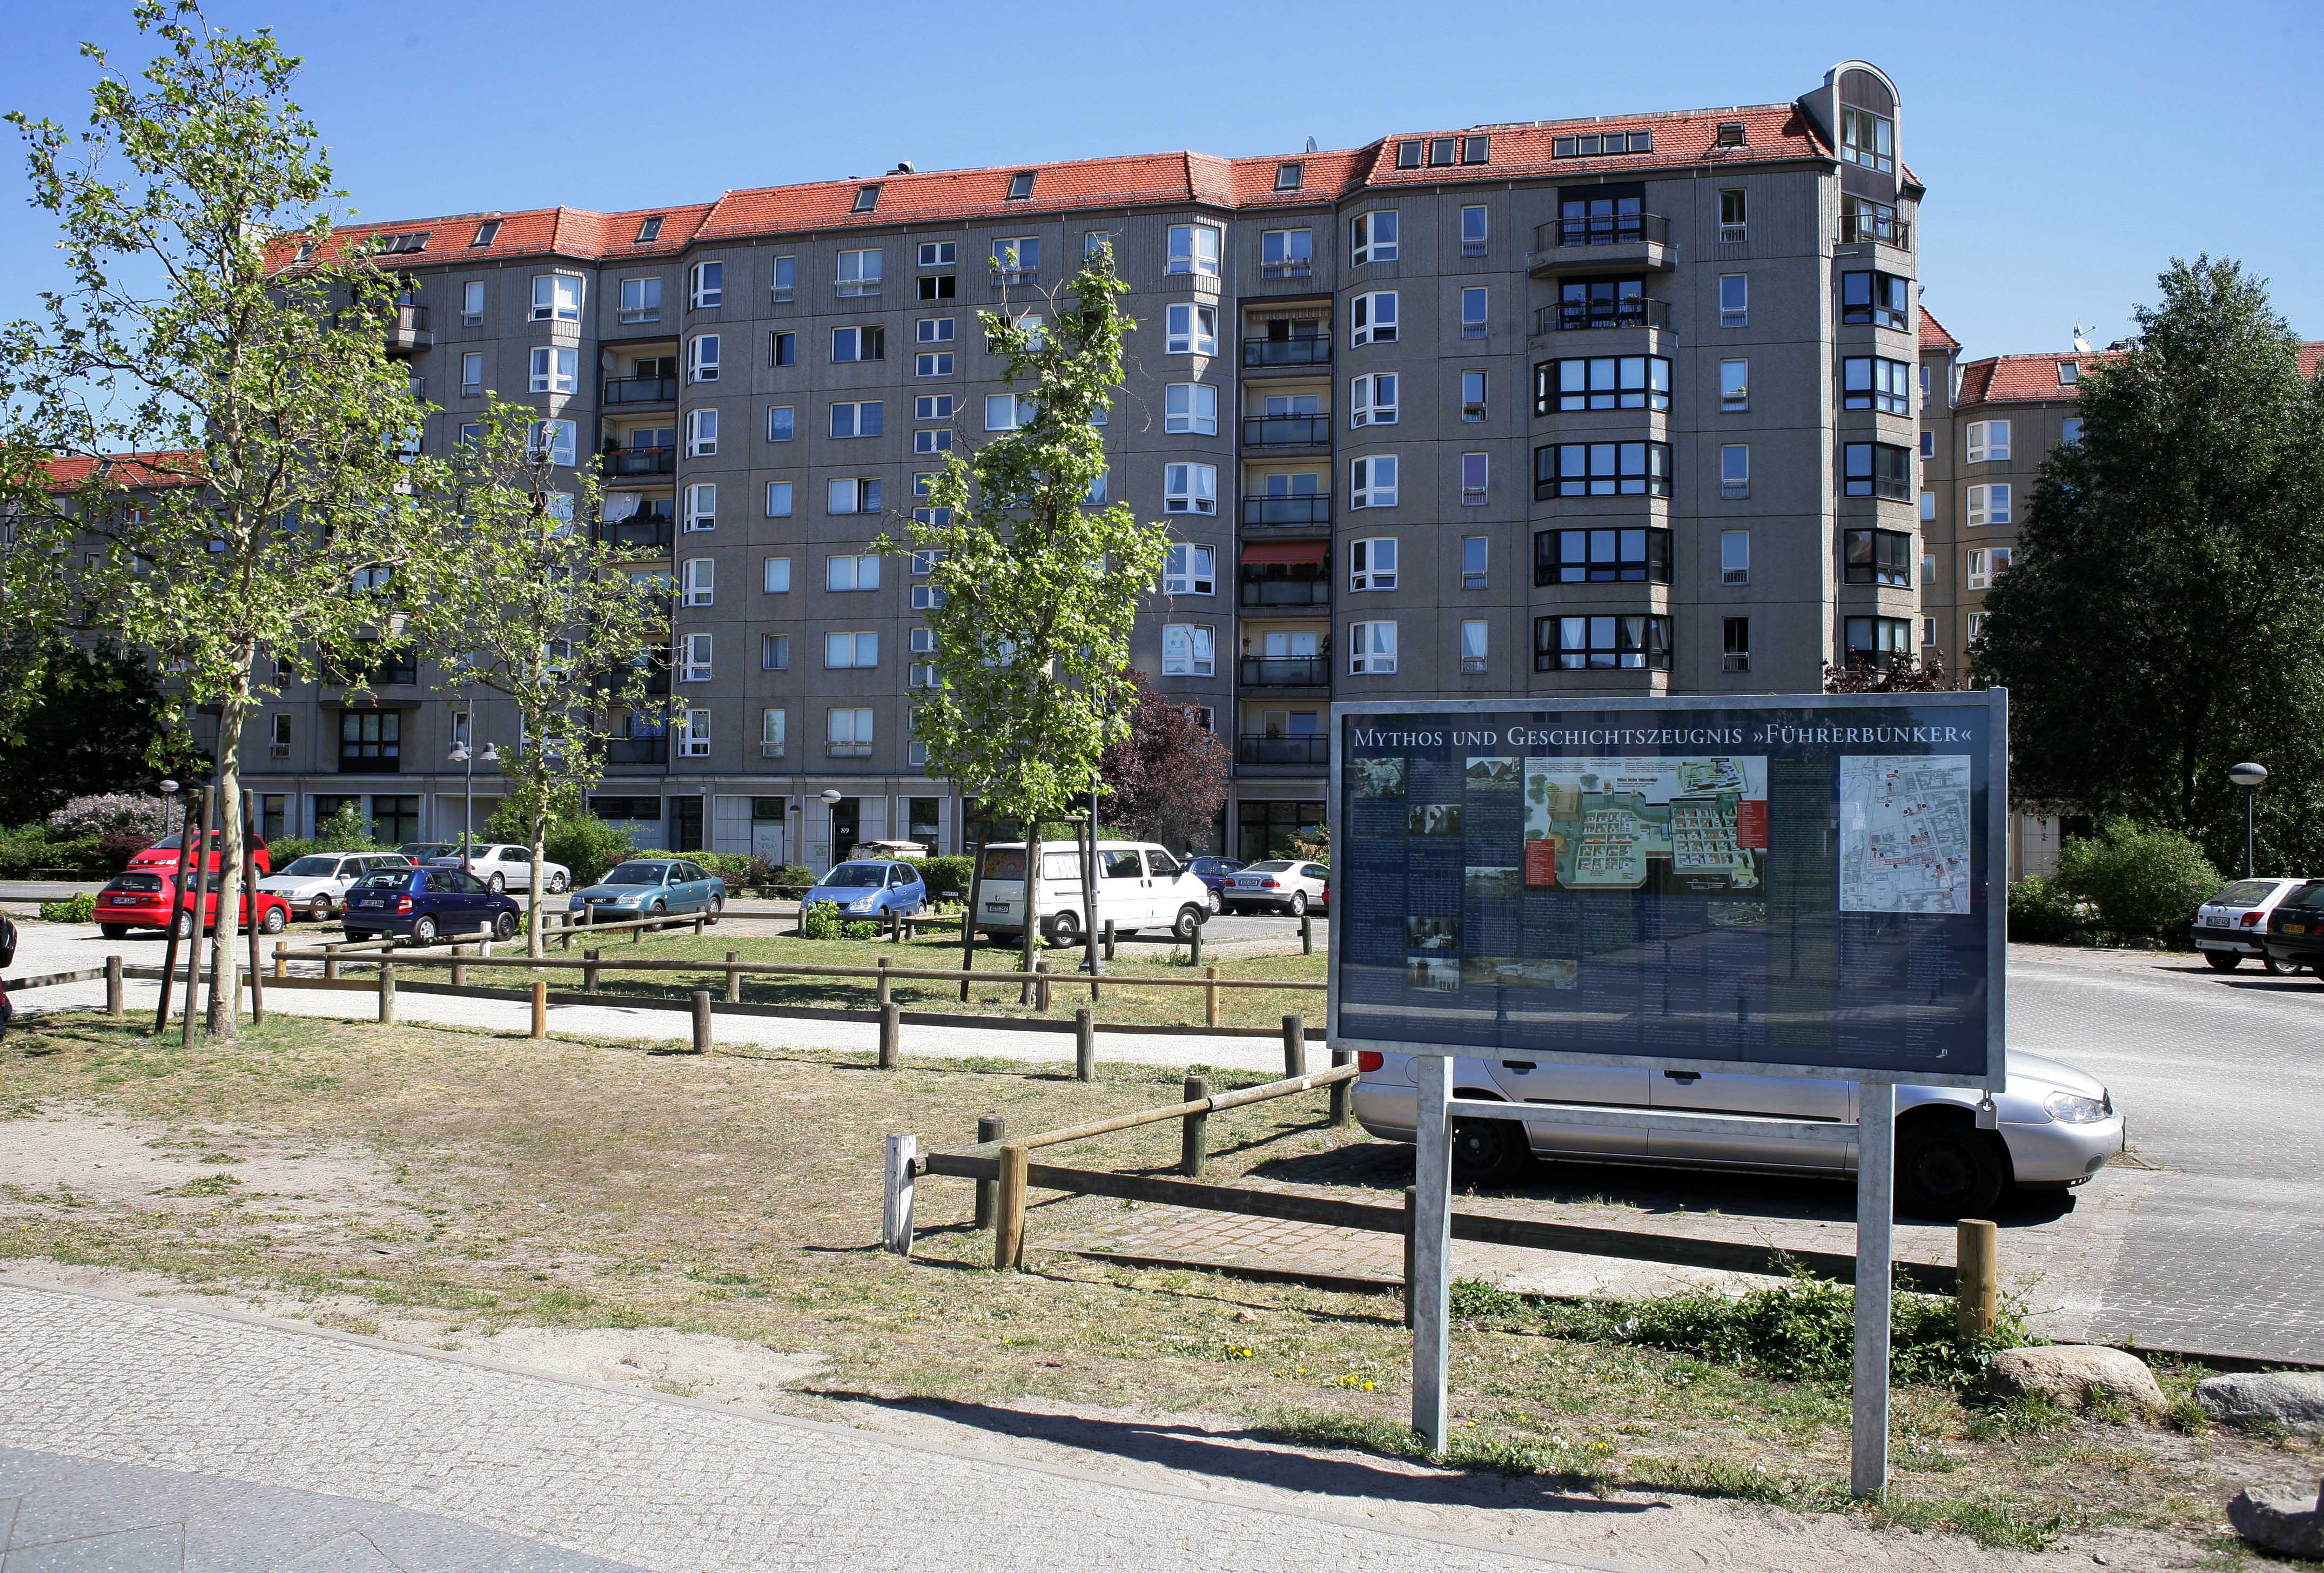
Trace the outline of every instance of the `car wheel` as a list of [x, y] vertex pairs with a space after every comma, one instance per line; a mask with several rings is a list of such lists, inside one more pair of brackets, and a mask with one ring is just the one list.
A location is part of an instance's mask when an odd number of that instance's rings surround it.
[[1053, 948], [1070, 949], [1080, 940], [1081, 933], [1077, 915], [1071, 912], [1061, 912], [1046, 922], [1043, 925], [1047, 941]]
[[1530, 1154], [1523, 1127], [1516, 1122], [1492, 1119], [1455, 1119], [1452, 1130], [1452, 1173], [1458, 1182], [1475, 1185], [1499, 1185], [1513, 1180], [1522, 1172]]
[[331, 900], [327, 894], [318, 894], [312, 898], [308, 908], [309, 918], [316, 923], [328, 922], [333, 911]]
[[516, 914], [504, 910], [495, 914], [492, 926], [492, 933], [496, 940], [504, 941], [511, 939], [515, 934], [518, 926]]
[[190, 911], [180, 911], [172, 921], [171, 932], [175, 936], [181, 939], [189, 938], [193, 933], [193, 920]]
[[281, 934], [287, 925], [287, 907], [278, 906], [266, 908], [260, 921], [259, 928], [262, 934], [272, 935]]
[[1305, 891], [1296, 891], [1286, 907], [1288, 914], [1295, 918], [1304, 916], [1307, 909], [1307, 899]]
[[548, 886], [549, 892], [552, 894], [564, 894], [569, 888], [569, 877], [561, 871], [551, 875]]
[[506, 887], [506, 879], [504, 875], [496, 871], [488, 881], [488, 888], [495, 894], [504, 893]]
[[707, 921], [712, 924], [718, 922], [723, 913], [724, 897], [715, 893], [709, 899], [707, 909]]
[[2233, 970], [2238, 967], [2242, 958], [2238, 953], [2217, 951], [2208, 951], [2202, 953], [2208, 964], [2214, 970], [2223, 971]]
[[1937, 1221], [1956, 1221], [1962, 1218], [1988, 1216], [2010, 1180], [2006, 1153], [1997, 1134], [1980, 1131], [1965, 1117], [1912, 1121], [1899, 1131], [1895, 1158], [1896, 1210]]
[[410, 943], [417, 946], [426, 946], [435, 944], [438, 935], [438, 925], [433, 918], [424, 916], [415, 920], [410, 935]]
[[127, 925], [103, 924], [99, 925], [101, 936], [110, 940], [118, 940], [124, 938], [128, 932]]
[[1190, 903], [1181, 907], [1172, 926], [1173, 936], [1182, 940], [1192, 940], [1200, 930], [1206, 915], [1204, 908]]
[[1208, 891], [1206, 897], [1207, 911], [1213, 915], [1222, 913], [1224, 904], [1219, 892], [1215, 888]]
[[666, 900], [657, 899], [651, 906], [650, 915], [657, 917], [667, 915], [668, 908]]
[[2296, 964], [2283, 961], [2273, 957], [2264, 955], [2260, 961], [2264, 972], [2272, 976], [2287, 976], [2297, 972], [2300, 969]]

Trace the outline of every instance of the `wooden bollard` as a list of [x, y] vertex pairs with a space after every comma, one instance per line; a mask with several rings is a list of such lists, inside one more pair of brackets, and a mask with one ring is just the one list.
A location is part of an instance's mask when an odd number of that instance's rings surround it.
[[1102, 923], [1102, 957], [1106, 961], [1116, 960], [1116, 936], [1114, 921], [1109, 917]]
[[1190, 965], [1199, 966], [1203, 964], [1204, 935], [1204, 925], [1198, 923], [1194, 929], [1190, 942]]
[[[109, 1016], [119, 1016], [124, 1014], [123, 959], [118, 953], [106, 956], [105, 964], [106, 1009]], [[278, 943], [277, 955], [279, 966], [281, 951]]]
[[466, 980], [466, 967], [461, 959], [464, 953], [460, 945], [455, 943], [450, 950], [452, 963], [450, 969], [450, 980], [453, 986], [457, 987], [465, 986]]
[[1035, 984], [1035, 1007], [1038, 1012], [1046, 1013], [1052, 1007], [1051, 986], [1047, 974], [1047, 958], [1036, 957], [1034, 963], [1034, 969], [1037, 975]]
[[876, 1004], [883, 1009], [891, 1003], [891, 984], [889, 971], [890, 959], [883, 955], [875, 959], [878, 969]]
[[273, 950], [272, 976], [278, 980], [287, 977], [287, 943], [278, 939], [274, 944]]
[[1283, 1016], [1281, 1022], [1285, 1075], [1286, 1079], [1301, 1077], [1306, 1074], [1306, 1054], [1303, 1016], [1296, 1014]]
[[1403, 1265], [1404, 1322], [1408, 1329], [1415, 1325], [1416, 1311], [1414, 1285], [1416, 1270], [1416, 1231], [1417, 1188], [1408, 1185], [1404, 1191]]
[[903, 915], [899, 908], [890, 906], [888, 911], [888, 939], [890, 943], [901, 943], [903, 939]]
[[[1199, 1178], [1205, 1173], [1208, 1113], [1198, 1109], [1182, 1117], [1182, 1148], [1179, 1173], [1187, 1178]], [[1189, 1103], [1207, 1099], [1210, 1095], [1206, 1078], [1190, 1075], [1183, 1082], [1183, 1099]]]
[[644, 928], [644, 920], [641, 920], [629, 929], [633, 944], [641, 943]]
[[1963, 1219], [1957, 1223], [1957, 1331], [1965, 1340], [1990, 1337], [1997, 1324], [1998, 1314], [1997, 1257], [1997, 1230], [1994, 1221]]
[[881, 1069], [894, 1069], [898, 1064], [900, 1049], [900, 1011], [898, 1006], [890, 1002], [880, 1006], [880, 1017], [877, 1062]]
[[324, 948], [324, 976], [327, 980], [338, 980], [340, 974], [339, 970], [338, 947], [327, 944]]
[[1009, 1143], [1000, 1147], [997, 1205], [994, 1232], [994, 1265], [998, 1270], [1016, 1270], [1021, 1264], [1025, 1229], [1028, 1182], [1028, 1151], [1023, 1144]]
[[597, 948], [585, 948], [583, 976], [585, 992], [593, 993], [598, 992], [600, 988], [600, 971], [597, 964], [602, 954]]
[[1314, 937], [1312, 915], [1304, 912], [1299, 919], [1302, 951], [1303, 955], [1314, 955]]
[[383, 959], [378, 965], [376, 983], [377, 998], [377, 1021], [383, 1025], [392, 1025], [396, 1018], [395, 986], [392, 962]]
[[547, 1034], [548, 999], [548, 985], [545, 978], [535, 978], [530, 983], [530, 1037], [536, 1041], [545, 1040]]
[[1095, 1052], [1093, 1011], [1090, 1007], [1076, 1008], [1074, 1023], [1075, 1048], [1075, 1074], [1078, 1081], [1086, 1082], [1093, 1080], [1095, 1070]]
[[[1330, 1123], [1336, 1127], [1344, 1127], [1351, 1123], [1352, 1104], [1352, 1081], [1342, 1081], [1333, 1084], [1329, 1093]], [[1332, 1063], [1335, 1070], [1353, 1063], [1353, 1051], [1336, 1047], [1331, 1050]]]
[[725, 1000], [729, 1003], [740, 1003], [742, 999], [742, 974], [739, 969], [740, 952], [729, 950], [725, 954], [726, 965], [725, 977]]
[[[997, 1181], [979, 1180], [974, 1182], [973, 1226], [979, 1232], [993, 1226], [997, 1191]], [[1006, 1118], [998, 1115], [979, 1116], [976, 1126], [976, 1142], [980, 1146], [1005, 1140], [1007, 1131]]]
[[707, 913], [697, 912], [693, 920], [693, 934], [695, 937], [701, 937], [704, 932]]
[[1204, 1023], [1207, 1027], [1216, 1027], [1219, 1024], [1219, 991], [1217, 988], [1218, 970], [1215, 966], [1204, 967], [1205, 980], [1204, 990]]
[[706, 1052], [713, 1045], [713, 1016], [711, 997], [707, 990], [696, 989], [690, 993], [693, 1049], [697, 1053]]

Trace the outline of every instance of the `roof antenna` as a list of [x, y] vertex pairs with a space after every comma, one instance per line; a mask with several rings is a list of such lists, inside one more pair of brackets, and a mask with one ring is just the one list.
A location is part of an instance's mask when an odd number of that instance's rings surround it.
[[1304, 152], [1308, 154], [1314, 154], [1319, 151], [1316, 140], [1312, 134], [1306, 138]]
[[2092, 353], [2092, 347], [2087, 336], [2087, 331], [2078, 317], [2074, 325], [2072, 335], [2072, 347], [2077, 353], [2085, 354]]

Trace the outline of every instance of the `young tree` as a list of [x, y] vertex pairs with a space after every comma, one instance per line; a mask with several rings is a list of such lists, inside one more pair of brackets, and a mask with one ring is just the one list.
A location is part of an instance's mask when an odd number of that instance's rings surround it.
[[1089, 795], [1105, 749], [1128, 732], [1133, 688], [1126, 669], [1136, 612], [1159, 574], [1167, 543], [1163, 529], [1140, 523], [1128, 505], [1094, 503], [1106, 467], [1102, 422], [1122, 374], [1121, 339], [1131, 325], [1119, 310], [1127, 285], [1113, 273], [1111, 247], [1102, 246], [1048, 302], [1046, 326], [1007, 309], [978, 315], [1016, 387], [1016, 427], [968, 455], [949, 455], [927, 499], [929, 523], [916, 517], [903, 543], [882, 535], [880, 550], [926, 553], [937, 603], [928, 612], [938, 684], [915, 721], [933, 773], [952, 778], [993, 818], [1024, 824], [1027, 850], [1023, 970], [1030, 971], [1038, 937], [1042, 820], [1061, 817]]
[[2264, 867], [2300, 870], [2324, 855], [2324, 388], [2301, 375], [2299, 340], [2270, 308], [2264, 286], [2231, 262], [2202, 258], [2162, 275], [2163, 304], [2139, 311], [2140, 335], [2126, 353], [2086, 365], [2079, 386], [2083, 439], [2045, 461], [2011, 571], [1987, 595], [1985, 630], [1969, 655], [1979, 678], [2011, 689], [2014, 792], [2021, 801], [2163, 825], [2193, 836], [2221, 868], [2240, 866], [2242, 793], [2226, 779], [2229, 766], [2250, 758], [2271, 767], [2261, 832]]
[[[135, 80], [113, 71], [99, 48], [83, 46], [100, 69], [88, 128], [73, 134], [51, 121], [9, 115], [26, 139], [34, 203], [55, 216], [72, 285], [43, 299], [43, 319], [14, 323], [0, 335], [0, 489], [17, 516], [8, 618], [106, 632], [161, 659], [182, 701], [216, 710], [224, 842], [209, 1031], [231, 1035], [239, 984], [232, 930], [242, 897], [241, 736], [245, 722], [276, 690], [276, 659], [305, 678], [383, 633], [392, 607], [364, 588], [427, 567], [435, 556], [404, 450], [422, 415], [406, 371], [386, 354], [395, 284], [365, 256], [327, 246], [336, 191], [315, 127], [286, 95], [297, 65], [268, 33], [219, 33], [189, 0], [144, 0], [134, 15], [161, 49]], [[59, 491], [51, 462], [78, 457], [85, 480]], [[125, 483], [106, 455], [138, 455]]]
[[[597, 779], [605, 756], [607, 713], [641, 699], [653, 649], [668, 639], [670, 601], [666, 582], [632, 579], [619, 566], [622, 553], [595, 539], [600, 494], [594, 465], [576, 471], [571, 493], [555, 488], [555, 459], [532, 410], [494, 399], [476, 424], [478, 430], [449, 459], [450, 511], [464, 522], [444, 588], [415, 623], [438, 650], [442, 687], [455, 693], [493, 692], [512, 702], [522, 739], [501, 756], [505, 796], [501, 813], [521, 823], [532, 853], [528, 954], [542, 954], [543, 851], [552, 816], [578, 809], [580, 787]], [[479, 746], [472, 722], [468, 746]]]
[[1108, 747], [1100, 763], [1103, 789], [1100, 812], [1145, 838], [1185, 851], [1210, 834], [1226, 795], [1229, 760], [1225, 742], [1197, 719], [1190, 706], [1154, 687], [1141, 671], [1129, 674], [1135, 688], [1129, 735]]

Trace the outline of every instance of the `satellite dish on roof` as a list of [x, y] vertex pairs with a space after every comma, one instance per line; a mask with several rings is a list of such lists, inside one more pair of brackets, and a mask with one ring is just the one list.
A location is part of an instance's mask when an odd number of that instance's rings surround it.
[[2085, 354], [2092, 353], [2092, 347], [2087, 337], [2087, 331], [2077, 318], [2072, 334], [2072, 347], [2077, 353]]
[[1316, 139], [1311, 134], [1305, 139], [1305, 152], [1312, 154], [1319, 151]]

